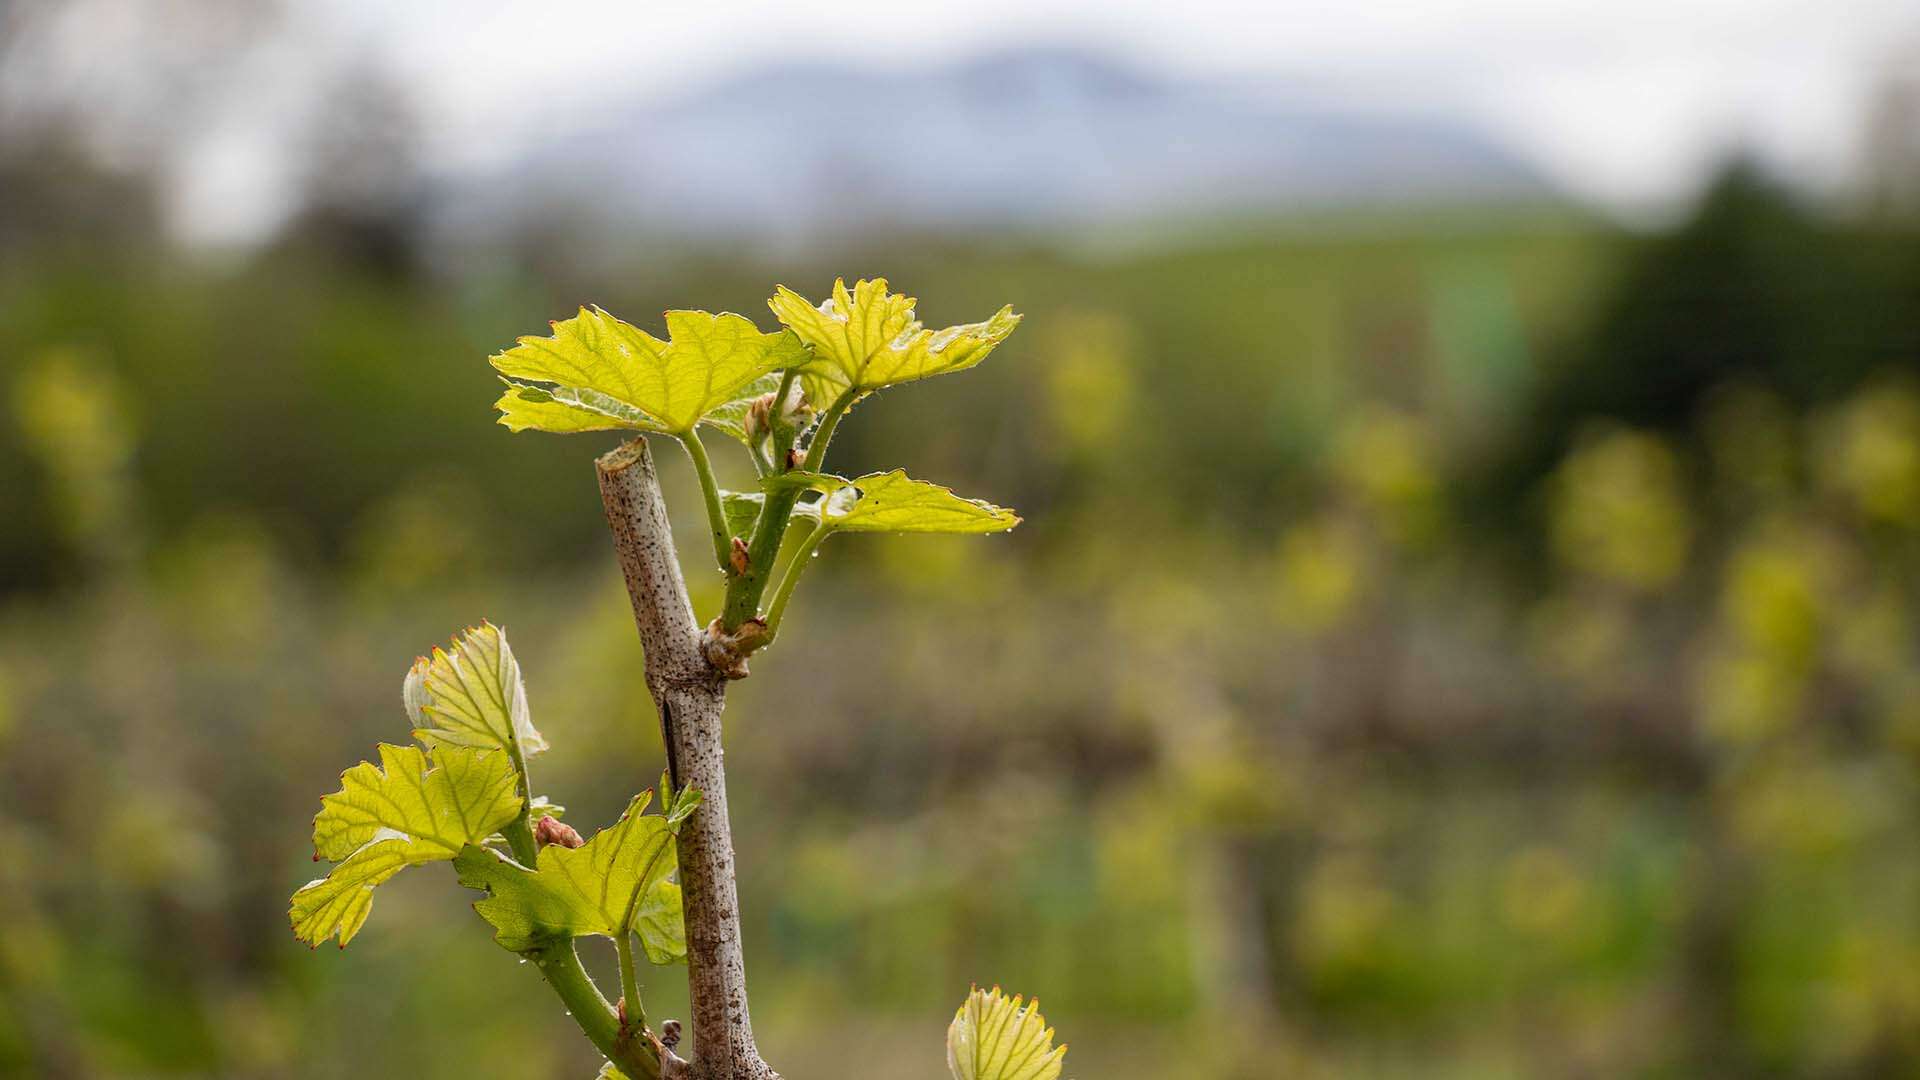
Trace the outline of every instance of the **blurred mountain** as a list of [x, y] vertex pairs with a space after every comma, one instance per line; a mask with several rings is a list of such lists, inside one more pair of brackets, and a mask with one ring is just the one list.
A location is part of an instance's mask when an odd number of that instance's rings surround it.
[[618, 107], [540, 139], [500, 166], [456, 181], [446, 206], [461, 230], [510, 223], [531, 208], [578, 223], [609, 219], [652, 232], [726, 232], [805, 237], [857, 219], [921, 228], [1079, 224], [1342, 206], [1421, 205], [1554, 200], [1558, 196], [1527, 162], [1467, 124], [1426, 116], [1399, 116], [1298, 100], [1300, 95], [1237, 92], [1158, 79], [1088, 52], [1048, 49], [1004, 53], [940, 68], [885, 71], [796, 63], [747, 72], [680, 100]]

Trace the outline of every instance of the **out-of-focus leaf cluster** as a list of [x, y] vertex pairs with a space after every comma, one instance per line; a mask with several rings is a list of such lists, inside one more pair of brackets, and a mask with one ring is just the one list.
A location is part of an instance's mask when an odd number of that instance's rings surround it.
[[[992, 363], [856, 413], [834, 445], [848, 476], [898, 465], [1021, 508], [1028, 522], [1005, 539], [837, 537], [847, 570], [823, 563], [770, 659], [731, 695], [728, 759], [759, 1035], [789, 1075], [828, 1074], [851, 1056], [881, 1075], [919, 1075], [965, 984], [1045, 988], [1048, 1019], [1072, 1035], [1077, 1076], [1155, 1076], [1176, 1059], [1197, 1075], [1896, 1075], [1920, 1063], [1920, 686], [1920, 351], [1920, 248], [1904, 225], [1822, 222], [1740, 179], [1715, 192], [1691, 225], [1643, 238], [1564, 218], [1262, 232], [1087, 258], [1047, 249], [912, 245], [872, 259], [942, 304], [923, 313], [937, 327], [1019, 297], [1027, 320]], [[580, 439], [500, 438], [472, 359], [582, 295], [634, 312], [696, 297], [717, 309], [757, 310], [766, 280], [829, 280], [835, 266], [700, 262], [591, 275], [524, 255], [439, 276], [373, 280], [302, 251], [270, 251], [237, 270], [154, 261], [99, 245], [5, 262], [0, 333], [6, 414], [74, 417], [0, 438], [0, 911], [0, 1068], [29, 1075], [278, 1074], [486, 1075], [507, 1059], [538, 1073], [593, 1075], [535, 979], [509, 979], [448, 881], [389, 881], [353, 964], [312, 957], [285, 933], [285, 886], [311, 875], [301, 822], [347, 764], [396, 734], [392, 661], [480, 613], [512, 623], [555, 742], [538, 771], [577, 822], [612, 822], [661, 753]], [[384, 1035], [483, 1013], [488, 1027], [428, 1048]], [[687, 552], [702, 540], [691, 478], [664, 467]], [[649, 1013], [686, 1015], [670, 970]], [[718, 580], [695, 573], [696, 604], [713, 607]], [[582, 949], [605, 985], [611, 956]]]

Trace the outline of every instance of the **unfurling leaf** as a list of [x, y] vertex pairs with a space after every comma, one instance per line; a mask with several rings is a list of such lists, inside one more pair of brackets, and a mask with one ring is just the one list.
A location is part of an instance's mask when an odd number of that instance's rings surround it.
[[403, 700], [414, 727], [414, 736], [429, 747], [470, 746], [510, 750], [516, 741], [521, 752], [529, 757], [547, 749], [546, 741], [532, 725], [520, 668], [501, 629], [485, 621], [453, 641], [451, 652], [436, 648], [431, 657], [418, 659], [403, 684]]
[[947, 1040], [949, 1068], [956, 1080], [1055, 1080], [1060, 1075], [1067, 1046], [1052, 1047], [1054, 1033], [1039, 1012], [1039, 1001], [1024, 1006], [1019, 995], [1008, 999], [997, 986], [991, 991], [972, 990], [950, 1026]]
[[669, 829], [677, 835], [681, 824], [705, 801], [701, 790], [691, 787], [683, 787], [677, 793], [673, 791], [669, 772], [663, 771], [659, 789], [664, 792], [662, 811]]
[[810, 399], [816, 407], [824, 407], [849, 387], [861, 393], [900, 383], [969, 368], [981, 361], [1018, 326], [1021, 317], [1005, 306], [986, 321], [934, 330], [923, 327], [914, 316], [915, 298], [889, 293], [885, 279], [861, 280], [849, 291], [843, 280], [836, 280], [830, 297], [817, 306], [783, 285], [768, 303], [777, 318], [814, 351], [800, 368]]
[[328, 876], [303, 886], [293, 897], [289, 914], [297, 937], [314, 946], [334, 935], [344, 947], [364, 924], [371, 907], [372, 889], [408, 865], [451, 859], [512, 821], [522, 810], [513, 763], [505, 753], [470, 747], [446, 747], [437, 751], [431, 768], [426, 754], [417, 747], [380, 746], [381, 768], [364, 762], [342, 774], [342, 790], [325, 797], [313, 831], [316, 856], [339, 862]]
[[714, 423], [739, 439], [744, 402], [774, 387], [746, 392], [768, 373], [805, 362], [807, 350], [791, 332], [762, 333], [743, 316], [692, 311], [667, 311], [668, 340], [663, 341], [599, 309], [582, 309], [575, 318], [553, 323], [551, 337], [521, 337], [517, 345], [490, 358], [495, 369], [515, 382], [497, 403], [502, 423], [514, 430], [534, 429], [561, 433], [622, 428], [682, 435], [715, 413]]
[[1013, 511], [981, 501], [962, 498], [945, 487], [910, 478], [900, 469], [841, 481], [819, 505], [819, 514], [830, 529], [840, 531], [963, 533], [989, 533], [1010, 530], [1022, 520]]
[[685, 957], [685, 945], [678, 886], [666, 880], [676, 864], [672, 823], [667, 817], [643, 814], [652, 793], [637, 796], [622, 819], [576, 849], [555, 845], [540, 849], [536, 868], [529, 869], [485, 847], [471, 846], [460, 853], [455, 864], [462, 883], [490, 894], [473, 906], [496, 929], [496, 942], [512, 951], [524, 951], [556, 939], [591, 934], [615, 937], [630, 917], [648, 955], [655, 963], [668, 963]]

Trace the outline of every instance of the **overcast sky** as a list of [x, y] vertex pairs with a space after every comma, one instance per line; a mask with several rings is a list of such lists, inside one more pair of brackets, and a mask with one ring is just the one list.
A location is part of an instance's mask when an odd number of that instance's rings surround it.
[[[687, 92], [751, 66], [793, 58], [897, 67], [947, 62], [1000, 49], [1037, 45], [1078, 46], [1103, 51], [1151, 72], [1391, 109], [1431, 111], [1472, 120], [1528, 157], [1567, 189], [1629, 214], [1674, 207], [1693, 192], [1705, 166], [1737, 145], [1758, 148], [1776, 166], [1811, 184], [1836, 184], [1857, 158], [1866, 101], [1891, 67], [1920, 68], [1920, 5], [1911, 0], [1458, 0], [1454, 2], [1341, 4], [1287, 0], [954, 0], [771, 5], [725, 0], [490, 3], [482, 0], [291, 0], [290, 27], [274, 57], [254, 67], [246, 93], [230, 96], [242, 118], [199, 154], [200, 193], [187, 201], [217, 234], [221, 215], [239, 214], [270, 169], [260, 165], [255, 136], [274, 125], [279, 80], [296, 79], [306, 53], [341, 55], [369, 49], [420, 99], [426, 134], [440, 161], [506, 147], [542, 118], [586, 114], [606, 103]], [[99, 43], [100, 18], [86, 32]]]
[[1810, 179], [1832, 178], [1856, 151], [1863, 105], [1876, 79], [1902, 56], [1911, 69], [1920, 50], [1920, 5], [1910, 0], [1457, 0], [1453, 2], [1342, 4], [1285, 0], [959, 0], [770, 5], [721, 0], [676, 3], [590, 2], [486, 5], [467, 0], [355, 0], [344, 7], [335, 0], [322, 15], [378, 42], [427, 96], [434, 128], [450, 138], [555, 111], [590, 109], [610, 93], [668, 94], [780, 56], [904, 67], [1028, 43], [1077, 44], [1105, 49], [1154, 70], [1211, 80], [1298, 83], [1382, 106], [1453, 112], [1475, 118], [1578, 191], [1618, 204], [1655, 202], [1689, 191], [1703, 164], [1737, 143], [1753, 144]]

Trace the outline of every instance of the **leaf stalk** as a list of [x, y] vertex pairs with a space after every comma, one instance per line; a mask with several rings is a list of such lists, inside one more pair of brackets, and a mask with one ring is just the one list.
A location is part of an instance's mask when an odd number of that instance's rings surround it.
[[693, 463], [705, 501], [716, 562], [720, 572], [730, 578], [734, 575], [730, 563], [730, 536], [719, 488], [710, 459], [696, 430], [690, 430], [684, 434], [677, 436]]
[[789, 560], [774, 594], [767, 618], [767, 633], [762, 647], [772, 644], [777, 636], [789, 600], [800, 578], [811, 562], [813, 556], [831, 530], [827, 522], [823, 518], [799, 545]]

